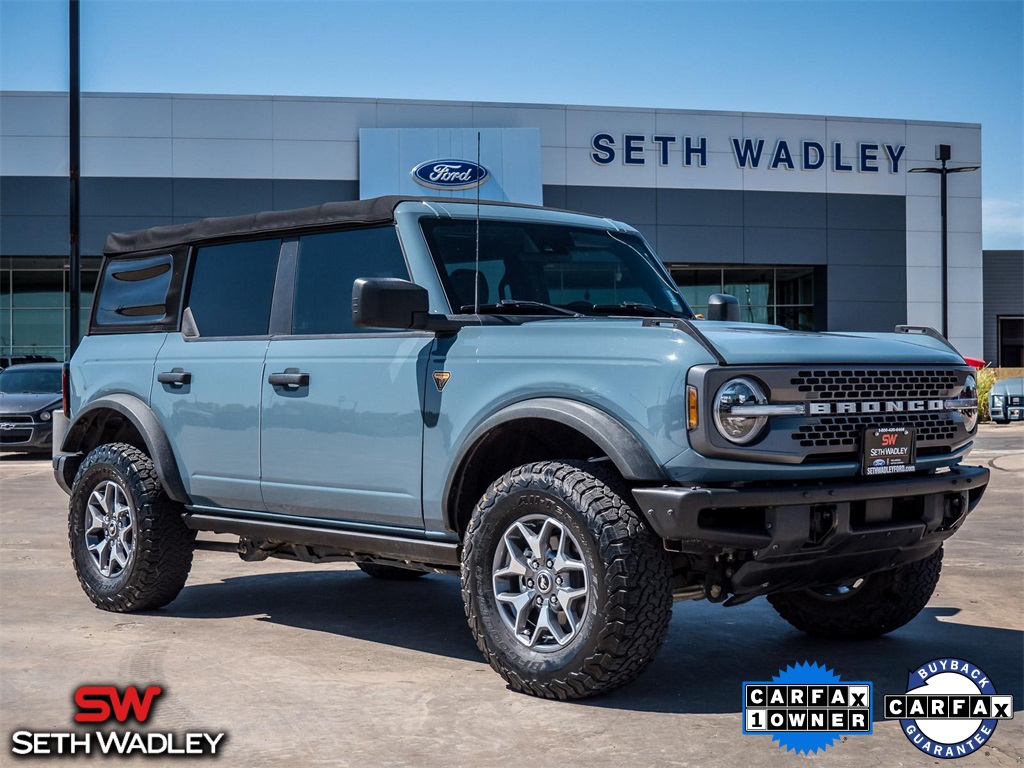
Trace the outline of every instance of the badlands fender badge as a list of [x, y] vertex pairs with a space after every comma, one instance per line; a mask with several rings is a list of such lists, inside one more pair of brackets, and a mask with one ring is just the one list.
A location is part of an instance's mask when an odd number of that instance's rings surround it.
[[441, 392], [451, 377], [451, 373], [447, 371], [435, 371], [433, 374], [433, 378], [438, 391]]

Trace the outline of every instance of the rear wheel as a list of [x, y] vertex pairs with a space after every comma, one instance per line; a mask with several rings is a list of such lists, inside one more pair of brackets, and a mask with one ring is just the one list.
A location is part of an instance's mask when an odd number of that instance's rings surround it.
[[385, 580], [406, 581], [414, 580], [426, 575], [425, 571], [415, 570], [367, 562], [357, 562], [358, 568], [366, 574], [374, 578]]
[[939, 579], [943, 551], [941, 547], [927, 558], [868, 576], [849, 585], [810, 589], [768, 595], [768, 600], [782, 618], [798, 629], [814, 636], [836, 639], [869, 639], [889, 633], [905, 625], [917, 616], [929, 600]]
[[465, 538], [462, 565], [462, 589], [469, 625], [486, 660], [514, 689], [545, 698], [576, 699], [606, 692], [633, 680], [648, 666], [666, 633], [672, 606], [670, 565], [657, 537], [628, 501], [630, 494], [619, 479], [584, 463], [544, 462], [521, 466], [492, 483], [474, 511]]
[[168, 498], [158, 478], [152, 461], [145, 453], [127, 443], [100, 445], [86, 457], [76, 475], [69, 504], [69, 539], [75, 570], [83, 590], [94, 604], [105, 610], [120, 612], [144, 611], [161, 607], [172, 601], [184, 586], [191, 567], [195, 535], [182, 521], [182, 506]]

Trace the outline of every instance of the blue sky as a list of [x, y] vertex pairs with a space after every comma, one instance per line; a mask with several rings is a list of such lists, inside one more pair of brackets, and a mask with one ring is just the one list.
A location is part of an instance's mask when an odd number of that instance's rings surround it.
[[[460, 2], [250, 1], [82, 0], [82, 87], [86, 91], [266, 94], [475, 100], [798, 113], [973, 122], [983, 124], [984, 247], [1024, 248], [1022, 197], [1024, 193], [1024, 4], [1021, 0], [953, 2], [811, 2], [615, 2], [523, 2], [503, 0]], [[0, 90], [59, 90], [67, 88], [67, 3], [57, 0], [0, 0]]]

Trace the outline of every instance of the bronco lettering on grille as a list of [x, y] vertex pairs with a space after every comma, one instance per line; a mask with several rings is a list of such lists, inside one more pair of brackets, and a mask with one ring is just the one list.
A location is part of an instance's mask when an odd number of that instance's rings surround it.
[[947, 410], [944, 400], [911, 400], [909, 401], [874, 401], [852, 402], [813, 402], [809, 404], [808, 413], [812, 415], [836, 414], [873, 413], [891, 413], [937, 411]]

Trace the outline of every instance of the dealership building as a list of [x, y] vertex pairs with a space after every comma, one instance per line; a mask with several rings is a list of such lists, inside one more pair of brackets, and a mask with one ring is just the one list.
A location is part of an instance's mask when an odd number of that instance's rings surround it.
[[[743, 319], [811, 330], [889, 331], [898, 324], [942, 326], [940, 176], [911, 170], [936, 166], [936, 144], [951, 146], [951, 165], [981, 165], [981, 126], [968, 124], [796, 115], [493, 103], [247, 96], [91, 93], [82, 95], [81, 200], [84, 307], [88, 307], [106, 233], [198, 219], [393, 194], [469, 197], [539, 204], [599, 214], [637, 226], [665, 262], [697, 312], [711, 293], [725, 291], [739, 297]], [[39, 354], [62, 358], [68, 346], [68, 94], [3, 91], [0, 107], [0, 354]], [[966, 356], [990, 356], [984, 305], [980, 171], [950, 175], [948, 181], [949, 335]], [[429, 177], [439, 166], [478, 162], [488, 173], [477, 189], [437, 190]]]

